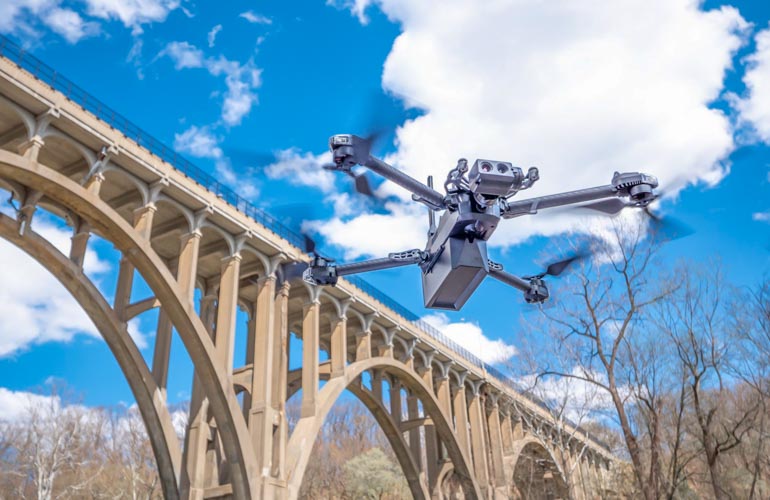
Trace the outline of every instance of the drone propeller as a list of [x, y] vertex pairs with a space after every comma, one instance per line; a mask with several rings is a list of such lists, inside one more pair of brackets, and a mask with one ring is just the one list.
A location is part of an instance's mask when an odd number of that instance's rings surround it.
[[[649, 203], [641, 207], [633, 203], [629, 203], [619, 198], [611, 198], [581, 205], [573, 208], [573, 210], [593, 210], [609, 216], [614, 216], [620, 213], [624, 209], [628, 207], [635, 208], [641, 208], [644, 215], [647, 216], [649, 223], [655, 234], [663, 236], [665, 240], [672, 240], [685, 237], [691, 235], [694, 231], [691, 227], [680, 221], [672, 217], [668, 216], [664, 217], [651, 211]], [[654, 199], [659, 199], [663, 193], [658, 193]]]
[[566, 258], [552, 263], [547, 266], [544, 272], [534, 275], [523, 277], [524, 280], [541, 279], [547, 276], [559, 277], [572, 263], [585, 259], [591, 254], [586, 250], [581, 250]]
[[[354, 187], [357, 193], [370, 197], [374, 197], [374, 192], [371, 187], [369, 180], [365, 173], [356, 173], [350, 170], [342, 170], [347, 175], [351, 177], [354, 181]], [[322, 168], [332, 171], [337, 171], [341, 170], [335, 163], [322, 164]]]

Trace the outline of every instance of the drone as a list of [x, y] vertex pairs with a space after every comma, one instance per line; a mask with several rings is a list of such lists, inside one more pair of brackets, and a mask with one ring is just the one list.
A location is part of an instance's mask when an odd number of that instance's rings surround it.
[[[348, 263], [338, 263], [315, 252], [315, 245], [308, 251], [313, 253], [313, 258], [302, 273], [302, 279], [309, 284], [319, 286], [336, 286], [339, 277], [417, 264], [421, 271], [424, 303], [426, 308], [452, 310], [460, 310], [487, 275], [522, 292], [527, 303], [542, 305], [550, 296], [544, 277], [559, 275], [573, 262], [583, 256], [575, 255], [549, 265], [544, 272], [530, 276], [520, 277], [505, 271], [502, 265], [488, 259], [487, 243], [502, 220], [535, 214], [540, 210], [578, 204], [582, 208], [587, 208], [613, 215], [628, 207], [647, 208], [659, 195], [654, 192], [658, 185], [657, 177], [639, 172], [615, 173], [610, 183], [606, 185], [516, 201], [511, 200], [517, 193], [530, 188], [540, 179], [537, 167], [530, 167], [527, 172], [509, 162], [478, 159], [469, 167], [468, 160], [461, 158], [448, 173], [444, 185], [444, 194], [434, 189], [432, 175], [424, 184], [371, 154], [372, 140], [354, 135], [333, 135], [328, 142], [334, 161], [323, 168], [344, 173], [353, 178], [358, 192], [372, 196], [372, 191], [364, 174], [355, 174], [351, 168], [360, 165], [411, 192], [413, 200], [428, 207], [429, 226], [425, 248], [389, 253], [386, 257]], [[436, 222], [437, 211], [441, 214]]]

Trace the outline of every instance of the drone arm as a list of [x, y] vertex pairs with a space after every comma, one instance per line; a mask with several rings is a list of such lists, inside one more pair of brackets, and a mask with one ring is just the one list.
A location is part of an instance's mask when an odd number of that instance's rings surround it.
[[618, 189], [613, 185], [606, 185], [597, 187], [573, 191], [507, 203], [501, 215], [506, 219], [528, 214], [534, 214], [540, 209], [551, 208], [619, 196]]
[[444, 199], [443, 195], [401, 171], [378, 159], [373, 156], [369, 156], [368, 160], [362, 164], [373, 172], [395, 183], [412, 193], [416, 197], [415, 201], [421, 201], [437, 209], [444, 208]]
[[387, 257], [368, 260], [354, 263], [342, 264], [336, 266], [336, 272], [337, 276], [343, 276], [365, 272], [394, 268], [414, 264], [419, 264], [427, 259], [427, 254], [419, 250], [415, 249], [410, 251], [391, 253]]
[[519, 277], [504, 271], [502, 265], [490, 261], [489, 270], [489, 275], [498, 280], [523, 292], [527, 292], [530, 290], [531, 286], [530, 282]]

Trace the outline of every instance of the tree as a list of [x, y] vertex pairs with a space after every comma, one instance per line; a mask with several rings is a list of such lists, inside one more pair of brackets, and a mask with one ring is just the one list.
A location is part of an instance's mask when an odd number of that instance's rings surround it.
[[[543, 309], [545, 323], [536, 326], [538, 334], [546, 333], [540, 350], [533, 350], [537, 360], [539, 378], [557, 377], [577, 381], [596, 387], [608, 398], [614, 419], [619, 426], [640, 493], [648, 500], [656, 499], [661, 488], [660, 443], [659, 420], [654, 420], [661, 410], [659, 399], [664, 383], [658, 359], [638, 356], [642, 351], [636, 348], [645, 341], [644, 322], [649, 308], [670, 295], [676, 286], [671, 282], [658, 280], [659, 272], [654, 266], [659, 246], [653, 238], [648, 237], [645, 225], [617, 220], [607, 238], [592, 240], [591, 247], [594, 255], [562, 288], [562, 297], [552, 310]], [[653, 419], [648, 427], [651, 447], [646, 457], [640, 442], [643, 436], [633, 417], [634, 405], [639, 396], [646, 396]]]
[[683, 385], [696, 423], [696, 434], [708, 471], [713, 494], [716, 499], [728, 498], [729, 494], [724, 483], [719, 461], [722, 454], [738, 446], [751, 427], [758, 408], [755, 403], [744, 408], [740, 412], [726, 411], [726, 406], [736, 388], [727, 387], [724, 380], [734, 353], [730, 320], [735, 310], [724, 300], [724, 293], [730, 289], [724, 281], [720, 266], [711, 265], [708, 270], [683, 265], [679, 267], [677, 274], [683, 284], [671, 295], [671, 299], [657, 305], [656, 324], [667, 337], [677, 356], [678, 366], [671, 366], [682, 374]]
[[344, 466], [347, 492], [351, 498], [362, 499], [383, 499], [386, 493], [390, 494], [392, 498], [402, 498], [406, 494], [403, 475], [400, 469], [380, 448], [376, 447], [347, 461]]

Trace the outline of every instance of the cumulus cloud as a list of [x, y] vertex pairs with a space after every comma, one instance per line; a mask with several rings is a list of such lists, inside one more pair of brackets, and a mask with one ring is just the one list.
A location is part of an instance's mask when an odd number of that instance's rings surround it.
[[222, 122], [228, 126], [238, 126], [258, 100], [255, 90], [261, 86], [261, 69], [257, 68], [252, 59], [243, 64], [229, 60], [222, 56], [216, 57], [206, 57], [202, 51], [187, 41], [174, 41], [167, 44], [157, 57], [168, 56], [173, 62], [177, 70], [192, 68], [204, 68], [213, 76], [224, 76], [226, 88], [223, 98], [221, 117]]
[[89, 15], [107, 20], [118, 20], [135, 34], [141, 34], [143, 30], [142, 25], [157, 22], [164, 22], [169, 13], [180, 6], [180, 0], [85, 0], [87, 5], [87, 11]]
[[240, 17], [253, 24], [256, 24], [271, 25], [273, 20], [263, 15], [254, 13], [254, 12], [250, 10], [240, 14], [239, 17]]
[[209, 48], [213, 48], [215, 44], [217, 35], [222, 29], [222, 24], [218, 24], [212, 28], [209, 32], [207, 36], [207, 39]]
[[56, 7], [47, 12], [43, 17], [44, 22], [50, 29], [64, 37], [68, 42], [73, 44], [78, 42], [82, 38], [99, 33], [99, 25], [95, 22], [87, 22], [77, 13], [69, 9], [61, 8]]
[[28, 415], [30, 408], [37, 407], [48, 407], [52, 405], [56, 406], [60, 405], [59, 397], [42, 395], [25, 391], [16, 391], [10, 390], [4, 387], [0, 387], [0, 421], [12, 422], [17, 421]]
[[[0, 242], [0, 262], [4, 263], [3, 269], [4, 275], [0, 283], [0, 316], [4, 318], [0, 325], [0, 356], [6, 356], [35, 344], [51, 341], [68, 341], [80, 333], [100, 338], [96, 328], [79, 305], [57, 280], [40, 265], [20, 250], [6, 242]], [[42, 235], [63, 252], [69, 252], [71, 233], [36, 218], [33, 229]], [[85, 257], [84, 269], [86, 273], [99, 275], [109, 269], [108, 264], [100, 259], [93, 250], [89, 249]]]
[[374, 2], [371, 0], [327, 0], [325, 4], [340, 9], [347, 9], [357, 18], [360, 23], [365, 25], [368, 24], [369, 20], [366, 14], [366, 9]]
[[448, 316], [443, 313], [435, 313], [421, 318], [426, 322], [440, 330], [452, 340], [477, 356], [486, 363], [499, 363], [504, 362], [516, 355], [518, 349], [500, 339], [493, 340], [486, 336], [478, 324], [469, 322], [451, 322]]
[[[39, 37], [38, 29], [41, 25], [60, 35], [73, 44], [86, 37], [100, 33], [99, 23], [94, 20], [85, 20], [83, 14], [64, 6], [64, 0], [4, 0], [0, 5], [0, 32], [9, 33], [27, 38]], [[143, 25], [154, 22], [163, 22], [171, 11], [179, 7], [179, 0], [85, 0], [85, 14], [90, 17], [105, 20], [116, 20], [121, 22], [137, 36], [143, 32]]]
[[62, 7], [61, 0], [7, 0], [0, 3], [0, 33], [19, 35], [23, 37], [34, 37], [38, 35], [37, 28], [41, 24], [64, 38], [70, 43], [74, 44], [83, 38], [94, 35], [99, 33], [99, 25], [94, 22], [84, 20], [80, 14], [71, 9]]
[[[689, 184], [717, 184], [728, 171], [726, 159], [734, 147], [732, 126], [723, 112], [710, 106], [723, 92], [723, 79], [738, 48], [744, 43], [748, 26], [735, 8], [727, 7], [702, 11], [699, 2], [676, 0], [598, 2], [573, 2], [569, 7], [533, 0], [514, 2], [475, 2], [471, 0], [451, 0], [441, 3], [382, 0], [375, 3], [403, 28], [385, 62], [382, 82], [386, 90], [405, 97], [407, 105], [420, 107], [425, 114], [403, 124], [397, 131], [397, 150], [389, 160], [419, 180], [430, 174], [441, 181], [459, 157], [510, 160], [526, 169], [529, 165], [539, 166], [542, 180], [520, 198], [607, 184], [615, 171], [643, 171], [656, 175], [671, 195]], [[574, 220], [566, 216], [548, 218], [519, 218], [502, 225], [490, 245], [512, 245], [538, 234], [549, 236], [573, 229]], [[355, 218], [343, 221], [339, 238], [356, 253], [364, 252], [353, 235], [360, 222]], [[412, 232], [414, 219], [401, 211], [390, 216], [388, 227], [396, 232]], [[368, 2], [352, 3], [353, 12], [364, 12]], [[390, 187], [406, 201], [409, 194], [398, 188]]]
[[[614, 408], [611, 398], [607, 392], [601, 389], [596, 385], [581, 379], [585, 374], [576, 366], [571, 373], [574, 377], [556, 377], [538, 378], [534, 375], [522, 377], [519, 381], [523, 388], [529, 391], [537, 397], [547, 403], [550, 408], [573, 422], [579, 423], [594, 418], [599, 414], [606, 412]], [[598, 380], [603, 380], [602, 376], [595, 371], [588, 377]], [[627, 393], [627, 388], [622, 390]]]
[[747, 95], [743, 98], [737, 100], [737, 106], [742, 120], [751, 125], [756, 132], [758, 139], [770, 145], [770, 27], [759, 32], [755, 38], [757, 50], [747, 58], [747, 69], [743, 79], [747, 90]]
[[221, 147], [221, 138], [215, 135], [211, 128], [207, 126], [200, 127], [193, 125], [183, 132], [175, 135], [174, 140], [174, 148], [179, 152], [198, 158], [206, 158], [214, 161], [217, 174], [220, 180], [224, 183], [231, 186], [237, 186], [239, 195], [249, 198], [257, 197], [258, 191], [257, 186], [248, 180], [251, 175], [241, 175], [232, 168], [230, 161], [225, 155]]
[[752, 214], [752, 218], [754, 221], [765, 222], [770, 222], [770, 212], [757, 212]]
[[327, 152], [319, 155], [315, 155], [309, 152], [304, 153], [294, 147], [278, 152], [274, 163], [266, 167], [265, 171], [267, 176], [272, 179], [285, 179], [293, 184], [314, 187], [327, 194], [333, 192], [336, 186], [334, 181], [338, 179], [333, 172], [322, 169], [321, 166], [331, 162], [331, 153]]

